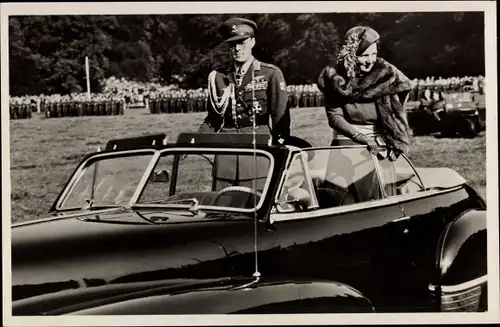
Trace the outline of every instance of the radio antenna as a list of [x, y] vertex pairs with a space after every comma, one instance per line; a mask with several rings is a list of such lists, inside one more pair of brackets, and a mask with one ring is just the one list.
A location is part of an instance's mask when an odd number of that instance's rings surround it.
[[253, 161], [254, 165], [253, 170], [254, 170], [253, 187], [254, 214], [254, 247], [255, 267], [255, 271], [253, 276], [259, 279], [261, 275], [258, 268], [258, 234], [257, 211], [257, 189], [256, 185], [257, 175], [257, 170], [256, 147], [256, 131], [257, 127], [256, 122], [256, 112], [257, 108], [255, 94], [255, 68], [252, 62], [252, 106], [253, 138]]

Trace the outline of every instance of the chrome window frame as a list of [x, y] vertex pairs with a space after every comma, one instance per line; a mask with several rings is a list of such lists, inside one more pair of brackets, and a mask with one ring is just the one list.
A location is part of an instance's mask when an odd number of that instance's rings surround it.
[[276, 194], [275, 194], [273, 207], [271, 213], [277, 212], [280, 213], [290, 213], [297, 212], [293, 209], [285, 210], [279, 210], [279, 198], [282, 193], [284, 185], [289, 176], [290, 172], [290, 168], [292, 164], [295, 160], [296, 156], [300, 156], [300, 158], [302, 169], [305, 175], [305, 180], [311, 192], [311, 203], [307, 210], [317, 209], [319, 205], [313, 183], [306, 157], [307, 157], [307, 153], [301, 149], [291, 150], [287, 159], [285, 169], [283, 172]]
[[[381, 173], [382, 168], [380, 167], [380, 163], [376, 155], [372, 155], [374, 161], [378, 176], [379, 181], [379, 185], [384, 199], [387, 198], [399, 197], [404, 196], [409, 194], [398, 194], [390, 196], [388, 196], [383, 185], [384, 181], [382, 177], [382, 171]], [[413, 172], [420, 182], [420, 186], [423, 188], [418, 192], [411, 193], [413, 194], [423, 192], [427, 190], [427, 189], [424, 184], [423, 181], [415, 168], [407, 156], [401, 153], [400, 157], [403, 157], [410, 166], [413, 171]], [[380, 147], [386, 149], [388, 149], [385, 147]], [[394, 165], [393, 163], [393, 167], [395, 167]]]
[[[64, 208], [62, 207], [67, 200], [68, 195], [72, 193], [77, 183], [83, 176], [87, 170], [89, 161], [96, 161], [97, 159], [106, 158], [133, 156], [139, 154], [152, 154], [151, 158], [131, 198], [127, 205], [130, 206], [134, 203], [133, 201], [137, 195], [138, 191], [145, 180], [149, 175], [150, 171], [158, 159], [159, 154], [158, 150], [150, 149], [140, 149], [136, 150], [130, 150], [96, 153], [89, 157], [81, 163], [73, 175], [67, 186], [65, 188], [56, 203], [55, 209], [60, 211], [63, 210], [75, 210], [82, 209], [77, 207], [71, 208]], [[120, 204], [115, 206], [120, 207]]]
[[[192, 147], [177, 147], [173, 148], [158, 150], [159, 155], [155, 162], [155, 166], [160, 157], [168, 152], [172, 153], [177, 152], [182, 152], [186, 153], [193, 152], [218, 152], [232, 154], [236, 152], [241, 153], [250, 153], [248, 154], [258, 153], [268, 157], [270, 161], [269, 169], [259, 202], [255, 208], [248, 209], [236, 208], [232, 207], [214, 206], [199, 205], [199, 209], [218, 210], [222, 210], [232, 212], [239, 212], [250, 213], [259, 210], [265, 202], [271, 181], [275, 168], [275, 161], [273, 155], [267, 151], [260, 149], [255, 150], [246, 148], [236, 148]], [[162, 206], [157, 204], [152, 205], [148, 204], [143, 204], [135, 202], [133, 205], [143, 208], [149, 208], [153, 207], [157, 208]], [[144, 184], [140, 191], [141, 194], [145, 186]], [[185, 208], [181, 206], [176, 206], [180, 208]], [[145, 181], [146, 183], [149, 173]], [[175, 207], [173, 205], [168, 207]]]
[[355, 212], [392, 205], [401, 204], [405, 202], [423, 198], [436, 196], [457, 191], [463, 188], [462, 186], [457, 186], [452, 188], [443, 190], [428, 190], [411, 194], [411, 199], [409, 195], [402, 195], [408, 198], [402, 200], [399, 196], [394, 196], [375, 201], [369, 201], [357, 203], [330, 208], [319, 208], [313, 211], [295, 212], [288, 213], [280, 212], [270, 213], [270, 223], [305, 219], [323, 218], [345, 213]]
[[[427, 189], [416, 169], [406, 155], [401, 154], [411, 166], [424, 188], [423, 190], [414, 193], [397, 195], [388, 197], [382, 187], [379, 164], [376, 155], [372, 154], [371, 155], [379, 181], [379, 186], [382, 190], [384, 198], [374, 201], [368, 201], [331, 208], [318, 208], [301, 212], [291, 211], [293, 212], [281, 212], [275, 211], [270, 213], [269, 220], [271, 224], [276, 222], [289, 221], [300, 219], [310, 219], [321, 218], [349, 212], [354, 212], [391, 205], [400, 204], [406, 202], [453, 192], [460, 190], [464, 187], [460, 185], [445, 189]], [[341, 146], [312, 147], [299, 150], [306, 153], [313, 150], [327, 150], [357, 148], [367, 148], [363, 145], [345, 145]], [[278, 192], [281, 192], [282, 185], [280, 185]]]
[[[68, 210], [82, 210], [78, 207], [72, 208], [64, 208], [62, 207], [67, 200], [68, 195], [74, 190], [76, 184], [87, 170], [89, 161], [94, 161], [103, 158], [109, 158], [127, 156], [131, 156], [139, 154], [153, 154], [131, 198], [126, 207], [131, 207], [135, 205], [146, 208], [151, 207], [162, 207], [156, 204], [152, 205], [142, 204], [137, 202], [145, 187], [149, 177], [161, 156], [168, 152], [172, 153], [179, 152], [187, 153], [192, 152], [209, 152], [216, 153], [216, 152], [233, 154], [234, 152], [254, 154], [254, 152], [266, 156], [270, 161], [269, 169], [261, 196], [259, 202], [255, 208], [249, 209], [245, 209], [229, 207], [199, 205], [200, 209], [224, 210], [225, 211], [250, 213], [259, 210], [265, 202], [274, 170], [275, 170], [275, 160], [271, 153], [267, 151], [259, 149], [255, 150], [246, 148], [232, 148], [184, 147], [176, 147], [158, 150], [154, 149], [140, 149], [119, 151], [96, 153], [85, 160], [81, 163], [60, 196], [56, 203], [55, 210], [59, 211]], [[116, 207], [123, 207], [123, 205], [116, 205]]]

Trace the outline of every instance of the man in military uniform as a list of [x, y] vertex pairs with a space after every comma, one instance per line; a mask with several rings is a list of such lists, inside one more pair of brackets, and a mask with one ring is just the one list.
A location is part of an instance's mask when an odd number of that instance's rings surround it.
[[253, 133], [253, 119], [255, 111], [256, 133], [270, 133], [276, 141], [290, 134], [290, 114], [287, 105], [288, 98], [285, 80], [281, 71], [278, 67], [257, 60], [252, 54], [252, 50], [255, 45], [255, 34], [257, 27], [255, 22], [241, 18], [230, 18], [221, 27], [221, 32], [226, 38], [225, 42], [229, 45], [232, 58], [232, 63], [225, 67], [212, 71], [208, 79], [209, 100], [207, 109], [208, 113], [199, 130], [201, 132], [228, 132]]
[[[284, 78], [281, 71], [278, 67], [258, 61], [252, 54], [255, 43], [255, 33], [258, 27], [254, 21], [241, 18], [232, 18], [223, 23], [220, 30], [229, 46], [233, 62], [226, 66], [211, 72], [208, 78], [208, 113], [198, 132], [248, 133], [253, 134], [255, 125], [255, 133], [270, 134], [276, 143], [290, 135], [290, 115], [287, 106], [288, 97]], [[268, 170], [268, 162], [263, 157], [257, 157], [257, 171], [254, 171], [254, 160], [244, 160], [245, 157], [230, 155], [217, 155], [215, 159], [216, 165], [213, 178], [217, 181], [216, 190], [233, 185], [252, 187], [254, 176], [256, 180], [256, 191], [262, 191]]]

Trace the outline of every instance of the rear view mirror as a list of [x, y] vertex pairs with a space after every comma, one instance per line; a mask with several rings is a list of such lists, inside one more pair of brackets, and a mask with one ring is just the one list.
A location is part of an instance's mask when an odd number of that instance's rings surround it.
[[168, 170], [162, 170], [160, 171], [154, 171], [149, 180], [150, 182], [155, 183], [168, 183], [170, 179], [169, 173]]

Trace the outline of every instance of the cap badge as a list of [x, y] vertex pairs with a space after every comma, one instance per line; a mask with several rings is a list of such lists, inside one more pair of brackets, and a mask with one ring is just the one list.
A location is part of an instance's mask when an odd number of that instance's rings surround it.
[[237, 25], [232, 25], [232, 29], [231, 32], [237, 35], [243, 35], [243, 33], [238, 30], [236, 26]]

